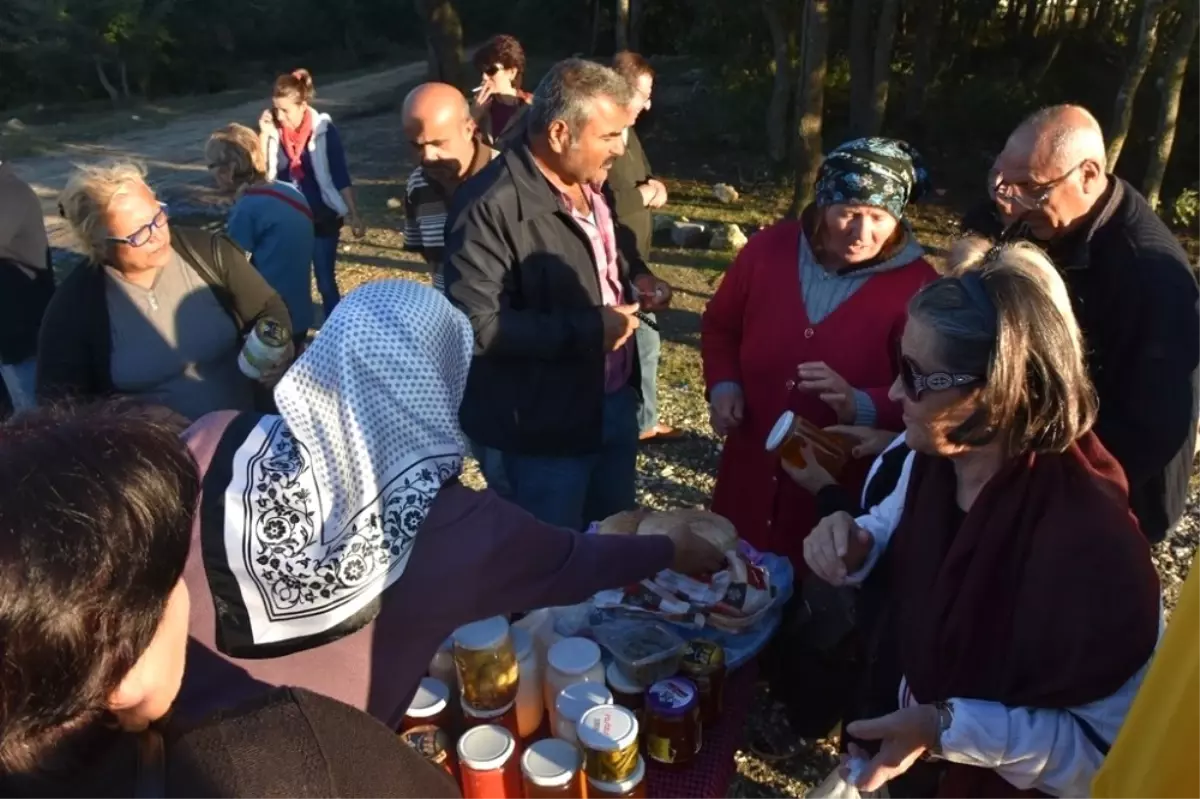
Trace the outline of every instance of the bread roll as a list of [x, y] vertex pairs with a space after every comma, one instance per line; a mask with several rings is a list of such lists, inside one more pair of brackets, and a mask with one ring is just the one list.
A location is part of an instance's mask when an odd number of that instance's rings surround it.
[[637, 534], [639, 525], [649, 512], [645, 508], [621, 512], [607, 518], [599, 523], [597, 530], [598, 534], [632, 535]]
[[728, 519], [709, 511], [683, 509], [663, 512], [651, 512], [642, 520], [637, 529], [638, 535], [668, 534], [682, 523], [693, 533], [707, 540], [721, 552], [726, 552], [736, 548], [738, 538], [734, 526]]

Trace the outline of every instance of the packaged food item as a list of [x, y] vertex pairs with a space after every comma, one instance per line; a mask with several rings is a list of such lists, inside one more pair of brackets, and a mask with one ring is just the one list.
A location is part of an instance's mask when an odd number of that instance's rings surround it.
[[599, 625], [592, 630], [595, 637], [611, 654], [623, 673], [644, 688], [677, 673], [685, 643], [683, 639], [665, 626], [642, 621], [617, 620]]
[[504, 708], [493, 710], [484, 710], [471, 707], [463, 698], [461, 707], [463, 716], [463, 728], [468, 729], [480, 726], [489, 725], [499, 726], [509, 731], [520, 741], [517, 709], [515, 701]]
[[519, 734], [522, 739], [526, 739], [533, 735], [541, 726], [545, 714], [542, 670], [532, 635], [526, 630], [514, 627], [510, 630], [518, 662], [519, 679], [516, 704]]
[[799, 468], [806, 468], [805, 450], [810, 449], [818, 461], [833, 477], [837, 478], [849, 460], [852, 446], [844, 437], [827, 432], [791, 411], [784, 411], [766, 438], [766, 450], [778, 453], [781, 459]]
[[694, 683], [687, 679], [677, 677], [658, 682], [648, 690], [645, 711], [645, 732], [647, 756], [658, 763], [670, 766], [683, 766], [691, 763], [701, 749], [702, 735], [698, 701], [698, 693]]
[[421, 681], [402, 722], [402, 730], [425, 725], [433, 725], [444, 730], [449, 729], [450, 718], [449, 711], [449, 688], [439, 680], [427, 677]]
[[565, 687], [580, 682], [591, 682], [603, 685], [605, 680], [600, 648], [594, 641], [578, 637], [560, 639], [548, 650], [546, 674], [544, 680], [544, 701], [551, 718], [551, 729], [555, 728], [556, 703], [558, 695]]
[[712, 641], [701, 639], [694, 639], [687, 642], [680, 667], [680, 674], [689, 679], [696, 685], [698, 691], [701, 720], [703, 724], [711, 724], [719, 718], [723, 705], [723, 697], [726, 673], [726, 661], [724, 649], [718, 644]]
[[484, 725], [467, 730], [459, 739], [457, 746], [464, 799], [519, 799], [523, 794], [523, 784], [515, 739], [510, 731], [493, 725]]
[[593, 707], [612, 704], [613, 696], [603, 683], [581, 682], [566, 687], [556, 697], [553, 732], [556, 736], [573, 744], [578, 743], [577, 726], [582, 716]]
[[639, 683], [628, 676], [622, 671], [618, 663], [615, 661], [606, 668], [606, 682], [613, 696], [614, 703], [629, 709], [639, 718], [643, 707], [645, 690]]
[[549, 738], [532, 743], [522, 756], [521, 761], [525, 795], [528, 799], [577, 799], [584, 796], [584, 780], [581, 753], [575, 746], [561, 739]]
[[434, 766], [444, 771], [457, 781], [459, 778], [457, 761], [449, 737], [445, 731], [433, 725], [423, 725], [408, 729], [401, 734], [401, 740]]
[[587, 779], [588, 795], [589, 799], [646, 799], [647, 794], [645, 782], [646, 768], [643, 758], [639, 756], [632, 774], [628, 779], [618, 783], [611, 783], [595, 780], [590, 777]]
[[518, 689], [519, 668], [507, 621], [503, 616], [497, 616], [459, 627], [454, 634], [454, 655], [462, 696], [466, 705], [482, 711], [504, 708], [515, 701]]
[[638, 722], [633, 713], [626, 708], [614, 705], [592, 707], [585, 712], [578, 723], [577, 734], [584, 753], [585, 773], [591, 778], [604, 783], [620, 783], [629, 779], [634, 773], [638, 756]]
[[457, 692], [458, 688], [457, 670], [454, 658], [454, 640], [452, 636], [443, 642], [431, 660], [428, 672], [429, 676], [439, 680], [449, 688], [452, 693]]

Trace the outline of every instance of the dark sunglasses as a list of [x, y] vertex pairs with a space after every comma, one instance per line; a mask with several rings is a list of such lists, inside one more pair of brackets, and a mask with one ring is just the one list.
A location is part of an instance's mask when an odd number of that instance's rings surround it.
[[126, 237], [117, 237], [111, 236], [107, 237], [108, 241], [126, 244], [135, 248], [143, 246], [149, 242], [155, 229], [164, 229], [168, 221], [168, 211], [166, 203], [159, 203], [160, 210], [150, 222], [142, 226]]
[[491, 65], [483, 70], [483, 74], [489, 77], [494, 77], [500, 70], [501, 72], [502, 67], [498, 65]]
[[922, 373], [910, 357], [902, 355], [900, 359], [900, 375], [903, 387], [907, 396], [911, 401], [916, 402], [920, 400], [923, 393], [927, 391], [938, 392], [982, 382], [984, 378], [977, 375], [958, 374], [943, 372]]

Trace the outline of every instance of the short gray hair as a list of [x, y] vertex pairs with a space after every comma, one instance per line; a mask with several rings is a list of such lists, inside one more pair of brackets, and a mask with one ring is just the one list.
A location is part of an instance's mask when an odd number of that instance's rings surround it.
[[1048, 144], [1051, 159], [1065, 169], [1071, 168], [1085, 160], [1094, 160], [1103, 169], [1107, 169], [1107, 155], [1102, 129], [1094, 115], [1081, 105], [1061, 104], [1040, 109], [1029, 116], [1018, 126], [1017, 132], [1027, 132]]
[[587, 121], [593, 103], [596, 99], [604, 97], [623, 107], [630, 105], [633, 98], [633, 87], [613, 69], [591, 61], [573, 58], [559, 62], [552, 67], [539, 83], [535, 91], [529, 117], [529, 130], [534, 133], [544, 133], [554, 121], [560, 120], [566, 123], [572, 136], [577, 135]]
[[110, 233], [102, 219], [109, 206], [117, 196], [126, 192], [130, 186], [145, 183], [146, 168], [136, 161], [114, 161], [106, 163], [76, 166], [59, 198], [60, 211], [87, 257], [94, 262], [103, 263], [107, 257], [109, 243], [107, 239]]

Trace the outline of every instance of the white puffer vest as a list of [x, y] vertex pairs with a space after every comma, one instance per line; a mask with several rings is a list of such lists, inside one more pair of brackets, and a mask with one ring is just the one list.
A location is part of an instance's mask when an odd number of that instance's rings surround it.
[[[349, 210], [339, 191], [335, 188], [330, 171], [326, 143], [326, 132], [332, 121], [328, 114], [320, 113], [310, 106], [308, 112], [312, 118], [312, 132], [307, 145], [316, 179], [318, 184], [323, 202], [341, 217], [348, 215]], [[269, 135], [267, 151], [267, 174], [272, 180], [278, 173], [279, 160], [282, 148], [277, 128]]]

